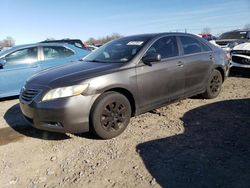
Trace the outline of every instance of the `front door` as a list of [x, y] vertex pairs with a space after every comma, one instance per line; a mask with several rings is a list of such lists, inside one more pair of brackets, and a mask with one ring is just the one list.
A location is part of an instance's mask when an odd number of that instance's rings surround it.
[[27, 79], [39, 70], [37, 63], [38, 59], [38, 52], [37, 47], [31, 47], [33, 48], [28, 48], [20, 50], [18, 50], [4, 57], [6, 63], [0, 70], [0, 97], [4, 97], [16, 95], [19, 95], [21, 88], [24, 84], [26, 80]]
[[140, 94], [140, 102], [142, 111], [146, 111], [155, 107], [161, 105], [179, 97], [183, 95], [185, 85], [185, 81], [184, 77], [185, 73], [183, 63], [180, 59], [179, 55], [179, 51], [176, 39], [176, 37], [172, 36], [168, 36], [158, 39], [149, 49], [145, 55], [152, 53], [157, 53], [161, 55], [162, 59], [160, 62], [153, 62], [151, 66], [145, 65], [141, 62], [136, 69], [137, 73], [138, 90]]

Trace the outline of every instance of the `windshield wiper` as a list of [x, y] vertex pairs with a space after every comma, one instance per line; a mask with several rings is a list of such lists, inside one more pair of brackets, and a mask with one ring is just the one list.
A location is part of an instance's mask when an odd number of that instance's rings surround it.
[[87, 62], [94, 62], [101, 63], [99, 62], [103, 63], [103, 61], [98, 60], [94, 59], [92, 60], [84, 60]]

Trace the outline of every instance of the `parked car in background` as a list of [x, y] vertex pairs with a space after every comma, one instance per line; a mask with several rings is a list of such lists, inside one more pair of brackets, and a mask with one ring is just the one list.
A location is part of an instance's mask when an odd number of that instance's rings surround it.
[[84, 62], [80, 61], [44, 71], [29, 79], [23, 88], [19, 98], [21, 110], [28, 122], [38, 129], [60, 132], [65, 132], [78, 133], [92, 130], [100, 137], [106, 139], [116, 137], [124, 131], [128, 124], [131, 116], [137, 115], [159, 107], [163, 106], [172, 101], [178, 100], [195, 95], [201, 94], [206, 98], [214, 98], [218, 96], [221, 90], [223, 82], [227, 75], [228, 65], [225, 52], [221, 49], [194, 35], [182, 33], [161, 33], [159, 34], [148, 34], [125, 37], [109, 42], [91, 53], [83, 59]]
[[94, 45], [87, 45], [87, 48], [92, 51], [96, 50], [97, 48], [98, 50], [98, 47]]
[[234, 67], [250, 68], [250, 41], [242, 44], [240, 44], [234, 47], [231, 51], [231, 66]]
[[209, 41], [214, 40], [216, 40], [216, 37], [209, 33], [204, 34], [203, 32], [203, 34], [199, 34], [201, 37]]
[[104, 45], [105, 44], [95, 44], [95, 46], [99, 48], [100, 47]]
[[216, 41], [216, 43], [222, 47], [222, 48], [227, 50], [227, 51], [232, 49], [239, 44], [244, 43], [250, 41], [250, 30], [236, 30], [228, 32], [222, 34]]
[[79, 39], [62, 39], [60, 40], [47, 40], [40, 42], [43, 43], [67, 43], [73, 45], [75, 45], [77, 47], [82, 48], [86, 50], [89, 50], [87, 46]]
[[0, 52], [0, 98], [10, 96], [19, 95], [21, 88], [25, 82], [27, 78], [44, 69], [63, 64], [69, 62], [76, 61], [82, 58], [91, 52], [70, 44], [62, 43], [37, 43], [35, 44], [17, 46]]

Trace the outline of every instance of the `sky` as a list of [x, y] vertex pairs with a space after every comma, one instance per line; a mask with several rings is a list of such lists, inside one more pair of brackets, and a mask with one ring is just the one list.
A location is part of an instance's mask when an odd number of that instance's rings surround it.
[[114, 33], [118, 33], [125, 36], [135, 34], [176, 31], [181, 32], [185, 31], [197, 34], [201, 32], [203, 28], [209, 27], [214, 35], [237, 28], [241, 28], [245, 25], [250, 23], [250, 0], [155, 0], [0, 0], [1, 14], [0, 40], [10, 36], [15, 39], [16, 44], [25, 44], [37, 42], [50, 38], [60, 39], [65, 38], [78, 38], [84, 41], [91, 37], [98, 38]]

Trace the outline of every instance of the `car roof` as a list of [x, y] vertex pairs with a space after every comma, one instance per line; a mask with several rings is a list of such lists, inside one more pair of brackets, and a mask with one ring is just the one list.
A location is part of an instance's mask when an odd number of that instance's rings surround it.
[[152, 38], [160, 36], [171, 35], [183, 35], [196, 36], [196, 35], [188, 33], [178, 32], [164, 32], [162, 33], [155, 33], [141, 34], [135, 35], [125, 36], [128, 37], [152, 37]]
[[47, 43], [43, 42], [45, 43], [36, 43], [30, 44], [18, 45], [14, 46], [9, 49], [2, 51], [0, 51], [0, 58], [3, 55], [13, 52], [13, 51], [25, 48], [35, 47], [44, 46], [65, 46], [70, 48], [73, 49], [78, 48], [73, 45], [66, 43]]
[[233, 30], [225, 32], [224, 33], [237, 32], [250, 32], [250, 29], [236, 29], [238, 30]]
[[54, 43], [50, 42], [47, 43], [45, 42], [41, 43], [39, 43], [27, 44], [14, 46], [13, 48], [22, 48], [29, 47], [42, 46], [46, 46], [44, 45], [49, 46], [64, 46], [62, 45], [69, 46], [73, 46], [73, 45], [66, 43], [62, 43], [52, 42]]
[[46, 40], [39, 43], [47, 43], [60, 42], [78, 42], [82, 43], [83, 42], [79, 39], [60, 39], [56, 40], [57, 39], [53, 40]]

